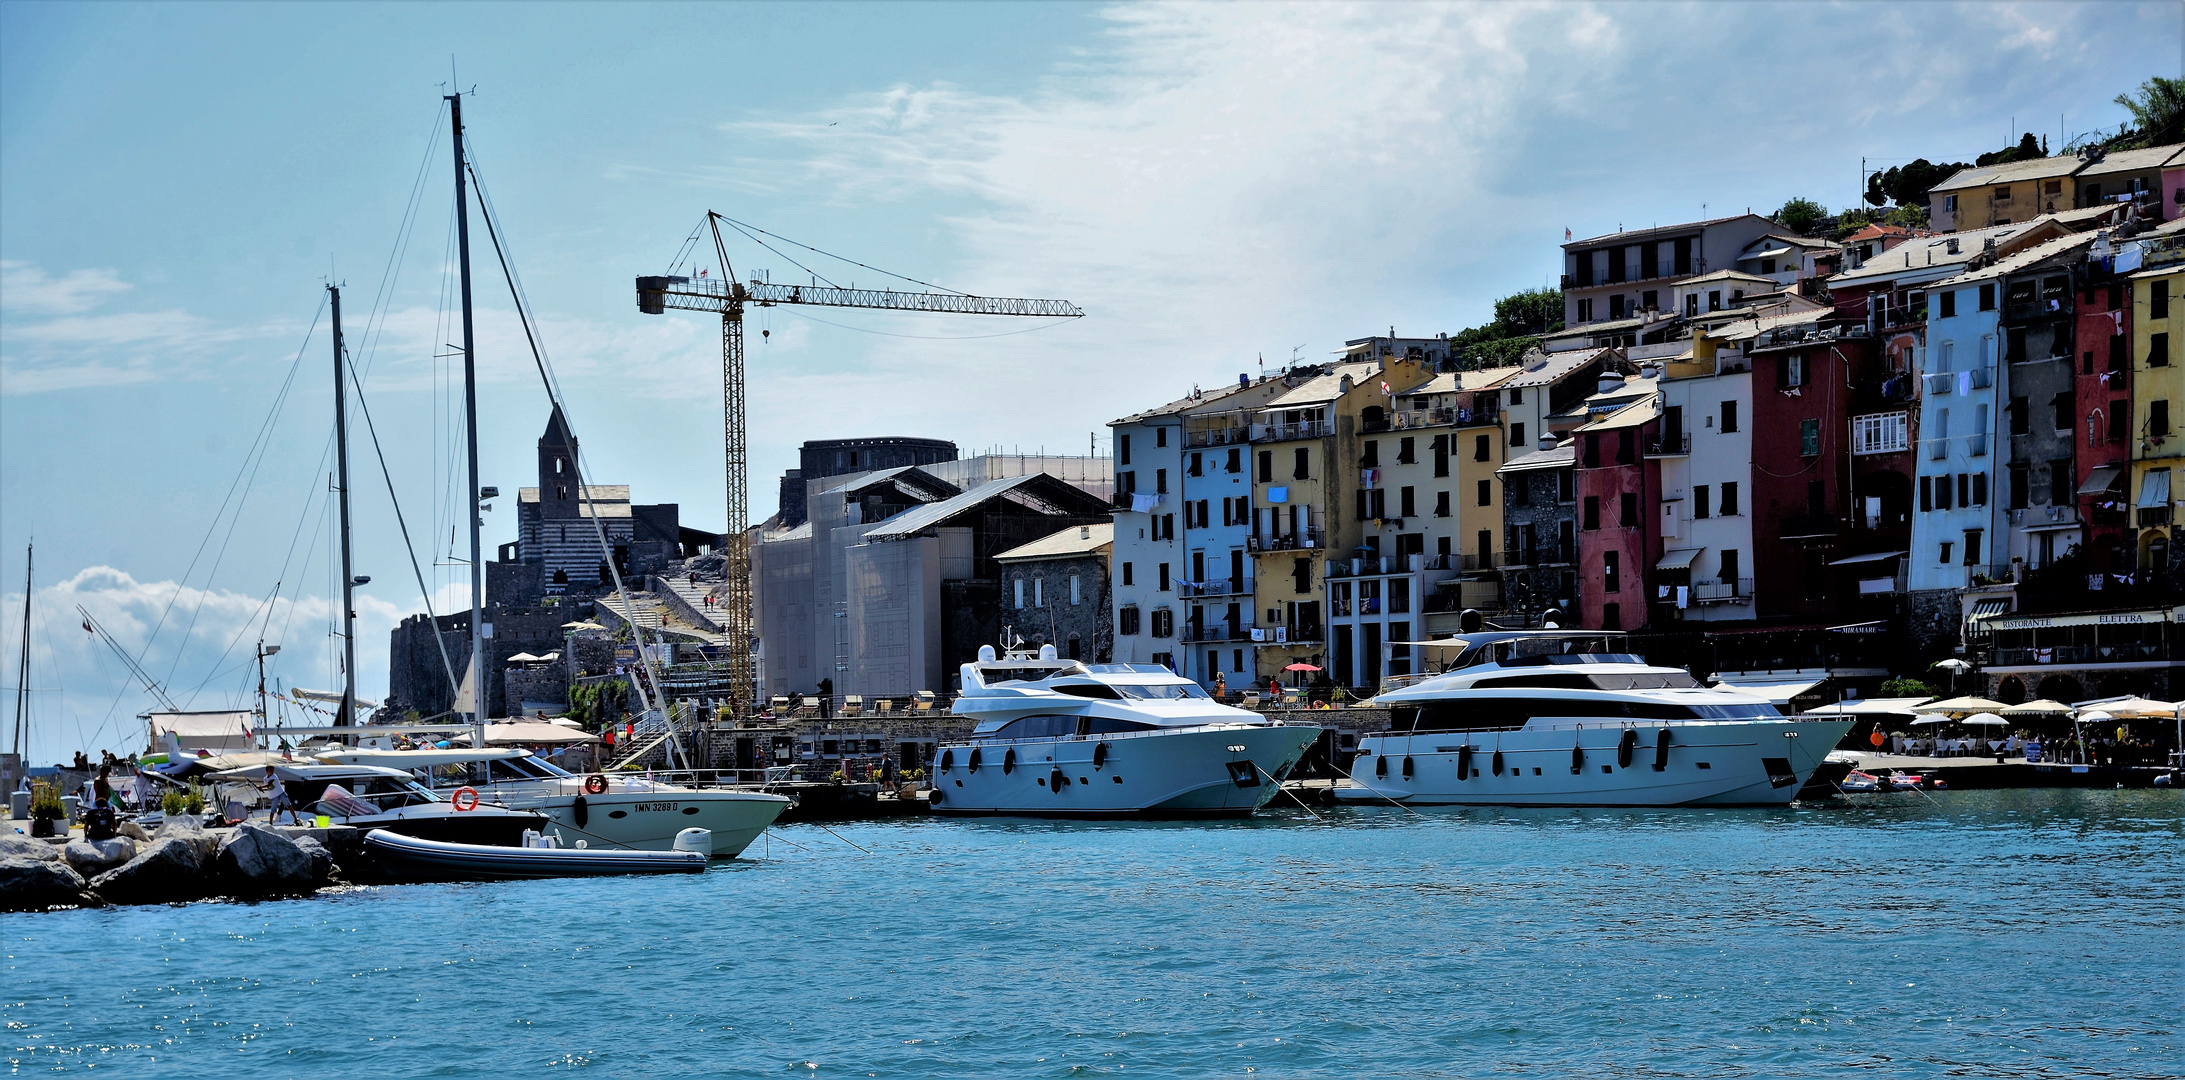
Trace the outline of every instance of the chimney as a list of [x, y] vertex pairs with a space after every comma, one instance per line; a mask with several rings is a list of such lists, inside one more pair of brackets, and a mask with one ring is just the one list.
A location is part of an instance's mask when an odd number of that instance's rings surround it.
[[1955, 255], [1960, 253], [1960, 239], [1953, 237], [1947, 241], [1947, 250], [1949, 254]]

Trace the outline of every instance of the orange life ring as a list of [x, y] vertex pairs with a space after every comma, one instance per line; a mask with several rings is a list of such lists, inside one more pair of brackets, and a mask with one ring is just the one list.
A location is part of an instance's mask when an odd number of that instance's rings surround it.
[[479, 802], [479, 793], [473, 788], [467, 786], [458, 789], [452, 794], [451, 801], [454, 809], [459, 812], [467, 812], [475, 809]]
[[592, 774], [585, 779], [584, 789], [587, 794], [596, 795], [605, 793], [608, 788], [608, 780], [601, 774]]

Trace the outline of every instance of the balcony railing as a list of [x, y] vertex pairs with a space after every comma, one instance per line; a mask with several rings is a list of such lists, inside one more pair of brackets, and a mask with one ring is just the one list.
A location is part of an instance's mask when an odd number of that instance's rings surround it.
[[1187, 620], [1183, 627], [1181, 640], [1189, 642], [1239, 642], [1252, 640], [1252, 627], [1246, 624], [1232, 624], [1223, 619], [1200, 624]]
[[1568, 565], [1576, 561], [1574, 546], [1559, 543], [1523, 549], [1516, 552], [1505, 552], [1503, 565], [1507, 568]]
[[2071, 665], [2101, 663], [2157, 662], [2168, 660], [2168, 648], [2160, 644], [2126, 643], [2127, 644], [2068, 645], [2040, 648], [1996, 648], [1991, 664], [1999, 666], [2052, 665]]
[[1252, 430], [1252, 442], [1281, 441], [1326, 437], [1332, 433], [1331, 425], [1318, 421], [1281, 424], [1256, 424]]
[[1505, 566], [1507, 553], [1488, 552], [1455, 556], [1461, 571], [1470, 572], [1492, 570]]
[[2136, 510], [2137, 525], [2141, 527], [2170, 525], [2173, 517], [2172, 507], [2168, 505], [2157, 507], [2141, 507]]
[[1252, 578], [1248, 575], [1241, 579], [1223, 578], [1194, 583], [1180, 581], [1178, 589], [1179, 595], [1186, 598], [1209, 597], [1250, 594], [1254, 591]]
[[1698, 603], [1745, 603], [1751, 601], [1753, 586], [1753, 578], [1739, 578], [1734, 580], [1702, 580], [1691, 584], [1691, 601]]
[[1971, 457], [1981, 457], [1987, 455], [1989, 448], [1989, 436], [1985, 432], [1967, 436], [1967, 454]]
[[1248, 430], [1244, 428], [1226, 428], [1195, 431], [1186, 433], [1186, 446], [1191, 447], [1202, 447], [1240, 444], [1248, 441]]
[[1310, 526], [1297, 533], [1262, 536], [1256, 535], [1249, 538], [1248, 549], [1257, 552], [1288, 551], [1321, 548], [1324, 544], [1321, 528], [1317, 526]]
[[1647, 442], [1645, 453], [1647, 457], [1662, 457], [1687, 456], [1690, 452], [1690, 433], [1680, 433], [1657, 436]]

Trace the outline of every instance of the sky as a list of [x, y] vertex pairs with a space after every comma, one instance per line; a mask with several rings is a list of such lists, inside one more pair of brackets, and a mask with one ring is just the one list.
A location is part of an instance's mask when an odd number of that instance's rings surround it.
[[[336, 282], [372, 428], [352, 414], [352, 472], [362, 694], [385, 694], [387, 632], [406, 614], [468, 606], [459, 522], [459, 362], [452, 361], [452, 184], [442, 94], [459, 86], [471, 144], [596, 483], [631, 483], [637, 502], [680, 502], [685, 524], [717, 529], [723, 518], [718, 325], [701, 313], [638, 314], [631, 278], [665, 270], [709, 209], [869, 267], [735, 241], [737, 275], [883, 285], [874, 267], [982, 295], [1070, 299], [1088, 314], [1064, 321], [772, 309], [748, 321], [753, 519], [765, 516], [801, 441], [860, 435], [940, 436], [965, 447], [1104, 453], [1108, 419], [1371, 334], [1429, 335], [1487, 322], [1495, 297], [1555, 282], [1561, 239], [1778, 206], [1791, 196], [1853, 204], [1862, 167], [1971, 158], [2030, 131], [2056, 142], [2127, 119], [2113, 97], [2185, 63], [2185, 23], [2176, 4], [1211, 4], [141, 5], [0, 3], [0, 660], [0, 748], [12, 737], [25, 544], [37, 541], [28, 735], [33, 759], [138, 743], [149, 696], [112, 649], [83, 630], [79, 604], [177, 701], [198, 709], [243, 705], [255, 684], [254, 643], [281, 643], [268, 674], [282, 686], [338, 685], [329, 489], [332, 371], [324, 287]], [[472, 217], [482, 482], [508, 492], [533, 481], [546, 400], [479, 218]], [[487, 549], [515, 538], [512, 497], [487, 516]], [[395, 501], [422, 566], [413, 574]]]

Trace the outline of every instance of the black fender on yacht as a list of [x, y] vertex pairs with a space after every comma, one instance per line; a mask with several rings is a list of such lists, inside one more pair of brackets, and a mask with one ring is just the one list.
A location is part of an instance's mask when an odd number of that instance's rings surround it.
[[982, 762], [982, 749], [974, 747], [969, 754], [967, 765], [967, 771], [974, 774], [980, 769]]
[[1092, 757], [1092, 766], [1095, 771], [1102, 769], [1108, 754], [1109, 747], [1106, 742], [1100, 742], [1095, 745]]
[[1664, 771], [1668, 763], [1669, 751], [1672, 740], [1672, 733], [1668, 727], [1659, 729], [1656, 744], [1656, 754], [1653, 766], [1654, 771]]
[[1499, 777], [1504, 773], [1504, 759], [1503, 754], [1498, 748], [1492, 753], [1491, 766], [1492, 774]]
[[1012, 774], [1016, 764], [1016, 756], [1013, 747], [1006, 750], [1004, 760], [1002, 766], [1002, 770], [1005, 775]]
[[1617, 762], [1619, 768], [1629, 768], [1634, 760], [1635, 750], [1638, 743], [1638, 737], [1635, 729], [1625, 728], [1620, 738], [1617, 751]]
[[1458, 766], [1458, 781], [1461, 782], [1467, 779], [1471, 774], [1474, 751], [1473, 747], [1468, 743], [1459, 747], [1457, 760]]
[[1585, 759], [1582, 743], [1573, 743], [1571, 770], [1573, 775], [1580, 774], [1583, 770]]

